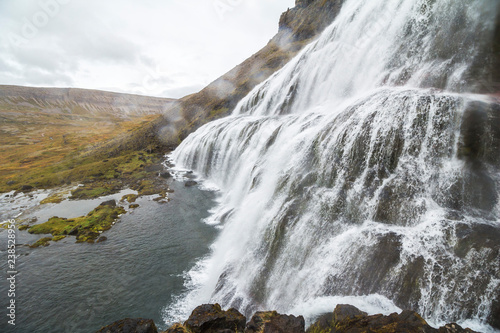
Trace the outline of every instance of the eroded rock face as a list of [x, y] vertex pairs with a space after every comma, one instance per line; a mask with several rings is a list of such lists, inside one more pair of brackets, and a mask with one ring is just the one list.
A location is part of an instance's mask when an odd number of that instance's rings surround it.
[[433, 328], [419, 315], [415, 311], [405, 310], [399, 314], [394, 313], [387, 316], [380, 314], [369, 316], [355, 307], [350, 305], [337, 305], [333, 313], [323, 315], [312, 325], [308, 328], [307, 333], [370, 333], [375, 332], [398, 333], [435, 333], [470, 333], [475, 332], [469, 329], [464, 329], [456, 324], [449, 324], [438, 329]]
[[183, 324], [191, 333], [212, 333], [227, 332], [225, 333], [234, 332], [243, 332], [245, 327], [246, 319], [240, 312], [232, 308], [226, 311], [222, 310], [219, 304], [205, 304], [196, 308], [192, 313], [188, 320]]
[[128, 318], [126, 319], [120, 320], [110, 325], [103, 327], [95, 333], [158, 333], [157, 327], [151, 319], [136, 318], [134, 319]]
[[274, 311], [270, 312], [256, 312], [245, 328], [245, 333], [302, 333], [305, 329], [305, 322], [303, 317], [301, 316], [296, 317], [292, 315], [282, 315]]

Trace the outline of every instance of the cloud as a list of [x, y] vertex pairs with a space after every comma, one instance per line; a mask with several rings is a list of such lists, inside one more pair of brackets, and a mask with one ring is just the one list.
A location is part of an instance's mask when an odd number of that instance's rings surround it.
[[[2, 0], [0, 4], [0, 51], [2, 58], [0, 65], [0, 84], [41, 85], [45, 86], [68, 85], [85, 88], [100, 89], [110, 89], [121, 92], [139, 93], [167, 97], [177, 97], [197, 91], [263, 47], [276, 32], [280, 13], [293, 5], [294, 0], [199, 0], [181, 1], [146, 0], [141, 2], [130, 0], [28, 0], [24, 1]], [[222, 17], [215, 8], [216, 1], [222, 1], [230, 6]], [[17, 36], [23, 43], [12, 42]]]

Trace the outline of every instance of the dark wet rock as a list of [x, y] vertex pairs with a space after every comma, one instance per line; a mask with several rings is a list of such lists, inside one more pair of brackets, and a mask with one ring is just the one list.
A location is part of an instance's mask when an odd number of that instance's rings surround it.
[[110, 200], [108, 201], [103, 202], [99, 205], [103, 206], [116, 207], [116, 201], [114, 200]]
[[177, 323], [162, 333], [189, 333], [189, 331], [181, 324], [180, 323]]
[[69, 235], [75, 236], [78, 235], [79, 230], [78, 227], [76, 227], [72, 229], [68, 232], [68, 236]]
[[172, 177], [173, 176], [169, 173], [171, 172], [166, 171], [164, 172], [162, 172], [158, 175], [162, 178], [167, 179]]
[[28, 192], [34, 189], [33, 186], [29, 185], [23, 185], [20, 187], [20, 191], [23, 192]]
[[454, 251], [457, 256], [464, 259], [472, 250], [479, 251], [486, 248], [491, 255], [487, 259], [494, 260], [500, 253], [500, 230], [497, 228], [490, 225], [482, 224], [468, 224], [462, 223], [456, 225], [456, 231], [457, 241], [454, 247]]
[[361, 311], [355, 307], [350, 305], [337, 305], [333, 313], [328, 313], [323, 315], [318, 318], [316, 322], [309, 327], [307, 331], [308, 333], [325, 332], [334, 332], [335, 327], [342, 325], [349, 325], [350, 323], [354, 323], [366, 317], [367, 313]]
[[107, 239], [107, 237], [106, 236], [102, 236], [98, 238], [96, 242], [96, 243], [100, 243], [106, 241]]
[[17, 182], [13, 181], [9, 181], [5, 183], [10, 186], [15, 184]]
[[393, 313], [387, 316], [379, 314], [369, 316], [355, 307], [350, 305], [337, 305], [333, 313], [326, 314], [318, 318], [318, 320], [308, 328], [307, 333], [341, 333], [345, 332], [354, 333], [371, 333], [375, 332], [398, 333], [475, 333], [472, 330], [463, 328], [456, 324], [449, 324], [438, 329], [429, 326], [425, 320], [414, 311], [406, 310], [399, 314]]
[[184, 187], [190, 187], [194, 186], [198, 184], [197, 182], [192, 180], [187, 180], [189, 181], [186, 181], [184, 185], [186, 186]]
[[335, 309], [333, 313], [333, 320], [337, 322], [343, 322], [367, 316], [367, 313], [362, 311], [355, 307], [351, 305], [338, 305]]
[[158, 330], [152, 319], [135, 318], [137, 319], [126, 318], [128, 319], [120, 320], [110, 325], [103, 327], [95, 333], [158, 333]]
[[[478, 333], [468, 328], [463, 328], [457, 324], [451, 323], [437, 329], [429, 326], [425, 320], [415, 312], [410, 310], [403, 311], [399, 314], [395, 313], [386, 316], [381, 314], [370, 315], [351, 305], [341, 304], [337, 305], [334, 311], [320, 316], [305, 332], [304, 328], [305, 324], [303, 316], [283, 315], [274, 311], [256, 312], [245, 327], [246, 318], [239, 312], [232, 308], [226, 311], [222, 310], [219, 304], [206, 304], [198, 307], [194, 310], [188, 320], [183, 324], [177, 323], [162, 333], [293, 333], [418, 333]], [[96, 333], [133, 332], [157, 332], [152, 320], [136, 319], [124, 319], [103, 328]]]
[[240, 312], [232, 308], [226, 311], [222, 310], [219, 304], [206, 304], [198, 307], [193, 311], [189, 318], [183, 325], [192, 333], [218, 333], [223, 331], [232, 332], [241, 332], [244, 330], [246, 319]]
[[275, 311], [270, 312], [259, 312], [255, 313], [251, 320], [247, 325], [245, 329], [245, 333], [300, 333], [304, 332], [305, 326], [305, 322], [303, 317], [301, 316], [296, 317], [292, 315], [281, 315]]
[[333, 313], [324, 315], [317, 320], [307, 331], [308, 333], [331, 332], [339, 333], [346, 332], [367, 333], [376, 332], [399, 333], [406, 333], [421, 332], [426, 333], [437, 332], [439, 331], [431, 327], [415, 312], [406, 310], [399, 314], [394, 313], [388, 316], [381, 315], [381, 314], [369, 316], [355, 307], [350, 305], [337, 305]]
[[465, 329], [463, 328], [459, 325], [455, 323], [451, 323], [439, 328], [438, 332], [441, 333], [473, 333], [474, 331], [468, 328]]
[[488, 319], [488, 323], [493, 327], [497, 329], [500, 329], [500, 291], [497, 295], [496, 299], [493, 301], [490, 314]]

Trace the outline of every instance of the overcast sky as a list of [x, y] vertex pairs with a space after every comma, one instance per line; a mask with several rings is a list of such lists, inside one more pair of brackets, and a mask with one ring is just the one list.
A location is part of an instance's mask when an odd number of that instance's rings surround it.
[[176, 98], [199, 90], [263, 47], [277, 31], [280, 13], [295, 5], [293, 0], [0, 0], [0, 84], [55, 87], [77, 87]]

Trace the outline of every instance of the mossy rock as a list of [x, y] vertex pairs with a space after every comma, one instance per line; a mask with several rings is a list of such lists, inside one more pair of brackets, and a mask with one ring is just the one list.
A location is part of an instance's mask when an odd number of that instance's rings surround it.
[[52, 240], [52, 241], [57, 242], [67, 237], [66, 235], [60, 235], [58, 236], [54, 236]]
[[99, 187], [91, 187], [89, 188], [85, 187], [81, 187], [72, 191], [70, 199], [73, 200], [91, 199], [116, 193], [120, 190], [117, 188], [113, 188], [101, 186], [97, 186]]
[[[437, 329], [430, 327], [424, 319], [414, 311], [406, 310], [399, 314], [393, 313], [387, 316], [381, 314], [371, 315], [370, 316], [351, 305], [339, 304], [332, 313], [321, 316], [314, 324], [312, 324], [306, 332], [309, 333], [320, 333], [335, 332], [340, 333], [344, 332], [373, 333], [419, 333], [424, 332], [428, 333], [435, 332], [441, 332], [443, 328]], [[452, 332], [474, 332], [469, 330], [464, 330], [456, 324], [456, 329]], [[451, 331], [445, 330], [443, 332], [449, 332]]]
[[126, 201], [130, 203], [134, 203], [138, 197], [138, 195], [134, 194], [126, 194], [128, 195], [124, 195], [121, 199], [120, 202], [122, 202]]
[[246, 319], [243, 315], [236, 310], [232, 308], [226, 311], [222, 310], [219, 304], [203, 304], [205, 305], [198, 306], [192, 313], [184, 325], [191, 333], [214, 333], [226, 330], [229, 330], [235, 332], [243, 332], [244, 330]]
[[61, 203], [64, 199], [64, 195], [61, 193], [56, 193], [44, 199], [40, 202], [40, 204], [57, 203]]
[[41, 246], [45, 246], [43, 247], [49, 246], [50, 242], [53, 238], [51, 237], [45, 237], [38, 240], [29, 247], [32, 248], [37, 248]]
[[268, 311], [266, 312], [256, 312], [252, 318], [248, 323], [245, 329], [245, 333], [267, 333], [276, 332], [299, 333], [304, 333], [305, 323], [304, 318], [301, 316], [296, 317], [292, 315], [284, 315], [280, 314], [275, 311]]
[[185, 328], [181, 323], [176, 323], [173, 325], [168, 329], [163, 333], [191, 333], [187, 330], [186, 326]]
[[112, 225], [120, 215], [126, 212], [122, 207], [118, 206], [100, 205], [88, 214], [87, 215], [71, 219], [56, 217], [50, 218], [47, 222], [33, 226], [29, 228], [29, 233], [36, 234], [49, 234], [63, 238], [68, 235], [72, 235], [76, 236], [78, 242], [87, 242], [92, 243], [99, 237], [102, 232], [110, 229]]

